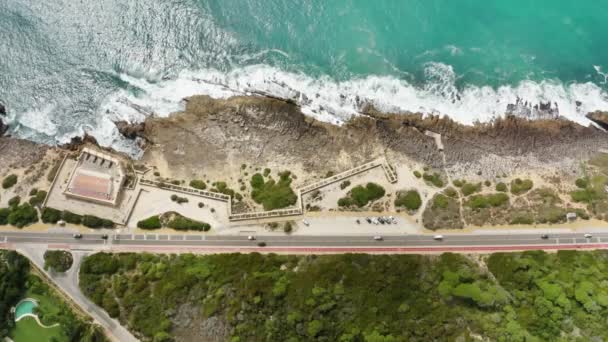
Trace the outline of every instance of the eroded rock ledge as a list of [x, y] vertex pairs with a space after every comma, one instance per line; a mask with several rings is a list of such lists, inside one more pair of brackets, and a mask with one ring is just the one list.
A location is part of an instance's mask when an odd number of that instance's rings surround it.
[[371, 109], [341, 126], [320, 122], [304, 115], [297, 106], [280, 100], [260, 97], [235, 97], [227, 99], [213, 99], [207, 96], [195, 96], [188, 99], [185, 111], [166, 118], [151, 118], [146, 121], [143, 136], [154, 142], [144, 158], [160, 153], [172, 168], [220, 168], [228, 163], [250, 163], [263, 164], [278, 160], [283, 164], [298, 163], [309, 169], [344, 169], [388, 152], [397, 157], [403, 156], [428, 165], [439, 167], [442, 162], [433, 142], [423, 131], [430, 130], [442, 134], [448, 165], [474, 162], [490, 153], [505, 157], [530, 155], [542, 161], [554, 161], [568, 157], [584, 159], [599, 149], [608, 147], [606, 133], [592, 126], [585, 127], [567, 120], [531, 120], [510, 116], [471, 126], [462, 125], [446, 117], [426, 116], [419, 114], [384, 114]]

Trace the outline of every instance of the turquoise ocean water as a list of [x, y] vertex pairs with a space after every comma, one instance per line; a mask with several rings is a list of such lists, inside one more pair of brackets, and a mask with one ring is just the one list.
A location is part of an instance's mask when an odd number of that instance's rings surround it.
[[446, 114], [463, 123], [489, 120], [504, 113], [518, 98], [531, 105], [514, 110], [521, 115], [538, 116], [532, 106], [549, 101], [564, 116], [587, 125], [584, 114], [597, 109], [608, 110], [608, 98], [604, 71], [608, 71], [608, 19], [608, 1], [524, 0], [500, 1], [448, 0], [352, 1], [204, 0], [108, 0], [86, 1], [58, 0], [0, 0], [0, 98], [7, 106], [13, 135], [49, 143], [61, 142], [86, 131], [96, 136], [101, 143], [129, 151], [132, 147], [117, 137], [112, 120], [143, 120], [146, 114], [166, 115], [181, 108], [180, 99], [189, 95], [206, 93], [219, 98], [259, 90], [298, 100], [305, 113], [326, 121], [340, 122], [357, 113], [363, 103], [369, 102], [382, 109]]

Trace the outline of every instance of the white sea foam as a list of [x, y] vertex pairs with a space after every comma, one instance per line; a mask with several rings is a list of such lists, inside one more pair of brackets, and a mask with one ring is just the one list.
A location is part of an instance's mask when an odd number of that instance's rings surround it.
[[163, 117], [182, 108], [181, 100], [185, 97], [197, 94], [206, 94], [216, 98], [223, 98], [255, 91], [261, 91], [277, 96], [294, 99], [301, 104], [304, 113], [323, 121], [340, 123], [359, 113], [362, 104], [367, 101], [380, 109], [388, 111], [405, 111], [444, 114], [461, 123], [470, 124], [476, 121], [487, 121], [504, 114], [508, 105], [520, 100], [535, 104], [546, 102], [556, 103], [562, 116], [586, 126], [589, 122], [583, 115], [593, 110], [608, 110], [608, 94], [600, 87], [590, 82], [566, 84], [550, 80], [539, 82], [523, 81], [516, 86], [502, 86], [495, 88], [488, 86], [465, 86], [462, 90], [456, 87], [457, 76], [451, 66], [440, 63], [428, 63], [425, 68], [425, 81], [423, 87], [416, 87], [404, 80], [388, 76], [370, 76], [337, 83], [328, 77], [313, 78], [301, 73], [290, 73], [265, 65], [258, 65], [241, 68], [225, 73], [215, 70], [183, 71], [177, 78], [153, 83], [143, 79], [121, 74], [123, 80], [143, 91], [138, 97], [123, 91], [110, 96], [103, 108], [119, 118], [131, 121], [142, 121], [147, 111]]

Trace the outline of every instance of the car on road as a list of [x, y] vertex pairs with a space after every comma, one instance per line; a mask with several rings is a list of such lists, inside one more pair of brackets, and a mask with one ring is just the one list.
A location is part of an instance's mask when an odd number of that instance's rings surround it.
[[585, 236], [584, 237], [588, 239], [592, 238], [592, 235], [588, 233], [583, 235]]
[[371, 220], [371, 224], [372, 223], [376, 225], [380, 224], [379, 223], [378, 219], [376, 218], [372, 218]]
[[246, 238], [250, 241], [252, 241], [256, 239], [255, 237], [250, 235], [251, 236], [249, 236]]
[[549, 237], [549, 235], [547, 234], [543, 234], [539, 237], [541, 237], [541, 239], [548, 239]]
[[101, 237], [101, 239], [106, 240], [108, 239], [108, 235], [106, 234], [102, 234]]
[[361, 223], [359, 219], [356, 219], [356, 223], [359, 224]]
[[305, 226], [309, 226], [310, 224], [307, 220], [303, 220], [302, 222]]
[[257, 245], [259, 247], [265, 247], [266, 245], [266, 243], [262, 241], [260, 242], [258, 242]]
[[383, 237], [381, 236], [375, 236], [372, 238], [376, 241], [382, 241], [383, 239]]
[[74, 239], [80, 239], [82, 238], [82, 234], [78, 233], [74, 233], [73, 236]]
[[371, 224], [372, 223], [372, 219], [371, 219], [368, 217], [367, 217], [364, 219], [368, 222], [367, 223]]
[[439, 241], [444, 239], [443, 235], [434, 235], [433, 238], [434, 240], [438, 240]]

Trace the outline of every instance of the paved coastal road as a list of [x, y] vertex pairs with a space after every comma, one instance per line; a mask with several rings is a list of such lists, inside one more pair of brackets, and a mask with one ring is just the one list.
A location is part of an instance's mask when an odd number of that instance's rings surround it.
[[[443, 240], [437, 241], [430, 235], [397, 235], [383, 236], [381, 241], [374, 240], [372, 236], [303, 236], [299, 235], [285, 236], [270, 235], [266, 236], [257, 235], [255, 241], [249, 241], [246, 236], [191, 235], [141, 234], [110, 234], [108, 240], [102, 239], [102, 234], [83, 234], [82, 239], [74, 239], [71, 233], [46, 233], [0, 232], [0, 242], [8, 245], [31, 244], [47, 244], [52, 248], [67, 248], [89, 250], [116, 250], [125, 251], [130, 250], [167, 251], [173, 249], [177, 251], [199, 251], [203, 250], [216, 251], [236, 251], [263, 250], [287, 252], [291, 250], [295, 252], [318, 251], [338, 252], [343, 251], [381, 252], [434, 251], [464, 251], [540, 249], [604, 248], [608, 248], [608, 233], [593, 233], [592, 238], [585, 238], [584, 233], [560, 233], [550, 234], [548, 239], [541, 239], [540, 233], [532, 234], [484, 234], [480, 235], [466, 234], [443, 235]], [[266, 247], [258, 247], [258, 242], [266, 242]]]

